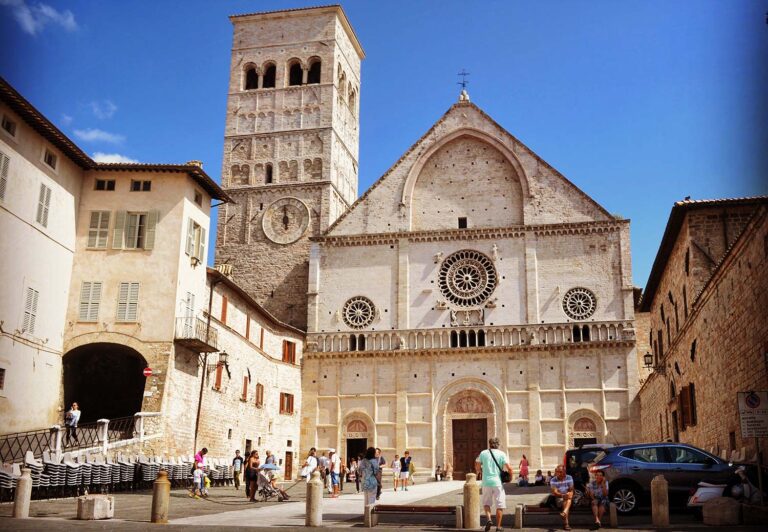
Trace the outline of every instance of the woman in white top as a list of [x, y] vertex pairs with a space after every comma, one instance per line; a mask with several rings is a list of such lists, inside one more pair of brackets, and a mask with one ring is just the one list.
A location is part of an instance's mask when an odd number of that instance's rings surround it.
[[65, 415], [66, 436], [65, 445], [69, 446], [73, 437], [75, 444], [79, 445], [78, 435], [77, 434], [77, 427], [81, 414], [78, 405], [75, 401], [71, 407], [71, 408]]
[[394, 455], [396, 456], [391, 464], [393, 474], [394, 490], [396, 493], [397, 491], [401, 469], [401, 463], [398, 455]]

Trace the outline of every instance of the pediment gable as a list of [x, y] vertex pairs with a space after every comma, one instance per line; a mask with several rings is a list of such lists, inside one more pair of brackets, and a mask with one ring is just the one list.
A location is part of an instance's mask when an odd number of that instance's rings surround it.
[[464, 101], [454, 105], [378, 180], [325, 232], [328, 236], [456, 229], [464, 223], [470, 228], [608, 221], [614, 219], [607, 211], [498, 124], [474, 104]]

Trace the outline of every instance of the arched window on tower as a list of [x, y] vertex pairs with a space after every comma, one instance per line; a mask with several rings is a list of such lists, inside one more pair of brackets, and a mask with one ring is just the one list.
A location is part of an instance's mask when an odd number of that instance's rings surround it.
[[350, 89], [349, 95], [349, 99], [348, 103], [350, 111], [353, 116], [356, 116], [356, 92], [354, 89]]
[[268, 184], [273, 183], [273, 166], [270, 162], [265, 165], [265, 183]]
[[276, 80], [276, 67], [274, 63], [266, 63], [263, 69], [263, 75], [262, 88], [274, 88]]
[[258, 75], [255, 66], [251, 65], [247, 65], [245, 72], [245, 90], [254, 90], [258, 88]]
[[310, 66], [308, 74], [308, 84], [319, 84], [321, 81], [321, 61], [318, 57], [310, 60]]
[[291, 63], [289, 67], [289, 86], [300, 86], [302, 83], [303, 71], [300, 62], [296, 61]]

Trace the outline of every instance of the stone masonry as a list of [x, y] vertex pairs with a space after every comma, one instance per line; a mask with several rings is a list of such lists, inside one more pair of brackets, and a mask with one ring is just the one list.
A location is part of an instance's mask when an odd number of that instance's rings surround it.
[[646, 333], [652, 343], [656, 363], [665, 369], [651, 373], [639, 392], [642, 416], [643, 440], [648, 441], [672, 440], [686, 442], [718, 454], [746, 449], [747, 459], [755, 453], [754, 439], [742, 440], [737, 407], [737, 391], [768, 390], [768, 289], [768, 201], [764, 198], [751, 199], [679, 202], [675, 206], [642, 303], [642, 310], [650, 311], [651, 331]]

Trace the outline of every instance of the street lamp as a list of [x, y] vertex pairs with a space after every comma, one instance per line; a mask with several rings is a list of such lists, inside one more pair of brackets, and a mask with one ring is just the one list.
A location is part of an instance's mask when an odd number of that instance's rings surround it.
[[644, 356], [644, 366], [645, 368], [664, 375], [666, 374], [666, 369], [664, 365], [654, 365], [654, 356], [650, 352], [646, 352]]

